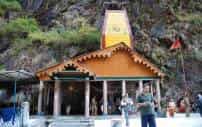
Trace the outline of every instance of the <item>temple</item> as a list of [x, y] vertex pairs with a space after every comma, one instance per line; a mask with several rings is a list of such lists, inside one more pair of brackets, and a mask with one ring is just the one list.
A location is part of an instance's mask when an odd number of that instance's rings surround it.
[[[125, 10], [106, 10], [102, 31], [101, 43], [101, 47], [99, 50], [81, 55], [67, 60], [52, 66], [39, 70], [36, 74], [40, 82], [38, 102], [38, 113], [45, 112], [50, 115], [51, 112], [54, 116], [65, 115], [84, 115], [88, 118], [92, 113], [92, 98], [96, 102], [97, 110], [95, 115], [104, 114], [114, 114], [118, 113], [118, 106], [121, 98], [127, 93], [135, 100], [138, 94], [142, 92], [144, 83], [151, 82], [151, 90], [158, 101], [158, 106], [160, 107], [161, 94], [160, 90], [161, 80], [165, 75], [165, 74], [141, 54], [133, 49], [133, 37], [131, 33], [131, 30], [127, 15]], [[70, 111], [68, 113], [67, 108], [68, 106]]]

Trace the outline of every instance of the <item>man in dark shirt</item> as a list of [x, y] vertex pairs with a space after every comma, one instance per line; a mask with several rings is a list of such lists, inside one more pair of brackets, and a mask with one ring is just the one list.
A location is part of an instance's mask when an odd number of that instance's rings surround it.
[[137, 99], [137, 107], [139, 111], [140, 109], [141, 119], [141, 123], [142, 127], [147, 127], [147, 124], [149, 124], [149, 127], [156, 127], [156, 124], [154, 112], [154, 103], [153, 105], [154, 100], [152, 94], [150, 93], [150, 89], [149, 85], [145, 85], [143, 91], [144, 92], [140, 94]]

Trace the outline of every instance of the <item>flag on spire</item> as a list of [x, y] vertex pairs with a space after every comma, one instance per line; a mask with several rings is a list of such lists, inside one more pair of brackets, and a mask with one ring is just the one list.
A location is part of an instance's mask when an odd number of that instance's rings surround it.
[[178, 39], [176, 39], [173, 43], [170, 48], [170, 50], [178, 49], [182, 47], [182, 42]]

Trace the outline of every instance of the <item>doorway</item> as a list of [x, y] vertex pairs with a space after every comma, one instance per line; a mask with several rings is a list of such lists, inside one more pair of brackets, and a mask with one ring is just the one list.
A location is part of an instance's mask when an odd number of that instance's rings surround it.
[[61, 85], [62, 87], [61, 91], [62, 95], [61, 96], [62, 98], [61, 102], [62, 100], [61, 114], [64, 115], [84, 115], [85, 103], [85, 83], [83, 82], [63, 82], [63, 85]]
[[122, 98], [122, 88], [121, 81], [109, 81], [108, 84], [108, 114], [113, 115], [120, 115], [121, 113], [120, 108], [119, 110], [121, 100]]

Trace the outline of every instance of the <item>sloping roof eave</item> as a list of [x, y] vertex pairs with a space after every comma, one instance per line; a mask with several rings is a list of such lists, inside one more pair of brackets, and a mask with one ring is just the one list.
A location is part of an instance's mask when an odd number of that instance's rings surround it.
[[78, 71], [85, 73], [87, 73], [92, 76], [97, 76], [93, 72], [84, 67], [79, 64], [79, 62], [81, 62], [94, 58], [104, 58], [111, 57], [113, 53], [117, 52], [115, 51], [123, 50], [127, 51], [130, 54], [134, 61], [135, 62], [142, 64], [143, 64], [159, 77], [164, 77], [165, 75], [164, 73], [148, 60], [137, 52], [132, 50], [128, 46], [123, 43], [119, 43], [119, 44], [103, 49], [98, 50], [90, 53], [87, 53], [77, 57], [71, 59], [58, 64], [56, 64], [52, 66], [39, 70], [36, 74], [38, 78], [45, 76], [52, 76], [53, 73], [56, 73], [63, 70], [67, 67], [73, 66]]

